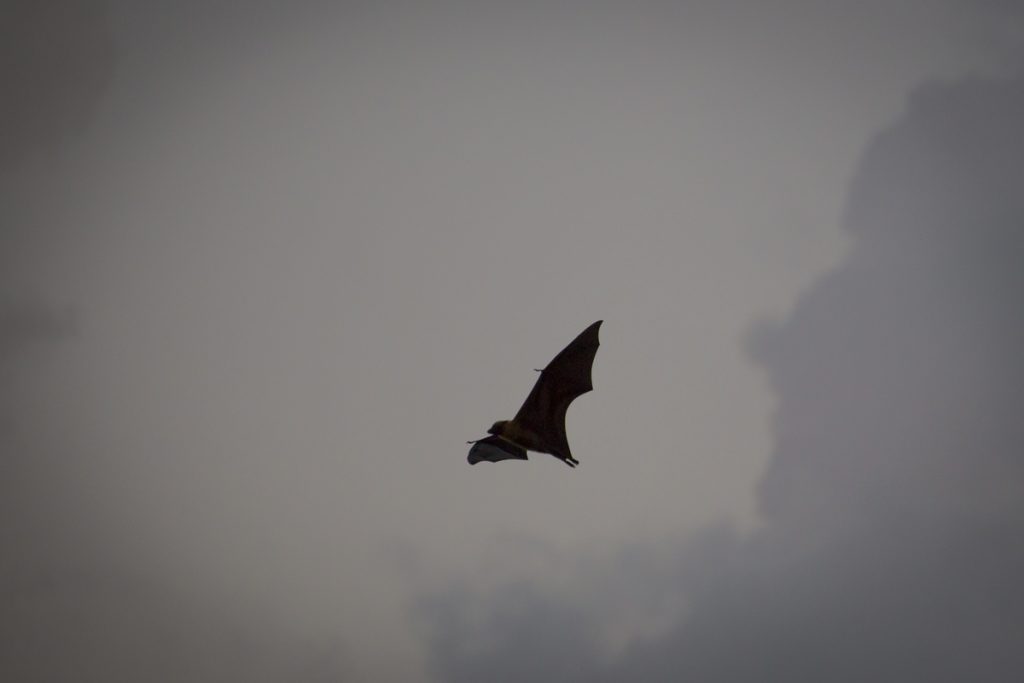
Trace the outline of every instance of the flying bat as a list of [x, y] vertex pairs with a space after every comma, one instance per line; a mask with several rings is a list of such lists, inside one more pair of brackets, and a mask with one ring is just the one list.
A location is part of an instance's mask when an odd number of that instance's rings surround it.
[[593, 389], [591, 373], [594, 360], [599, 345], [598, 332], [603, 321], [597, 321], [583, 331], [545, 367], [523, 405], [513, 419], [495, 422], [487, 432], [492, 435], [473, 442], [467, 460], [471, 465], [483, 461], [496, 462], [510, 459], [527, 460], [527, 451], [551, 454], [573, 468], [580, 463], [572, 455], [566, 436], [565, 418], [568, 407], [579, 396]]

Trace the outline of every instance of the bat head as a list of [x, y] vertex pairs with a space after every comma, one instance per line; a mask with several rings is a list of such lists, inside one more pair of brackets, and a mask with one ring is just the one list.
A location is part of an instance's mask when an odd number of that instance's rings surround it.
[[502, 435], [505, 431], [506, 427], [508, 424], [508, 420], [496, 421], [488, 430], [488, 433], [494, 435]]

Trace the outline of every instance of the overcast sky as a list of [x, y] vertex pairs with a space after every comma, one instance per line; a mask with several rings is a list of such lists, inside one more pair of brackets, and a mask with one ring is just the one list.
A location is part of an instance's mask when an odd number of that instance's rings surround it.
[[[1024, 619], [1024, 464], [1022, 460], [1024, 231], [1024, 14], [1014, 3], [957, 1], [584, 3], [32, 2], [4, 2], [0, 160], [0, 500], [0, 673], [8, 680], [439, 680], [1016, 680]], [[549, 457], [468, 467], [465, 442], [516, 411], [541, 366], [588, 324], [604, 318], [592, 392], [573, 404], [567, 425], [578, 469]]]

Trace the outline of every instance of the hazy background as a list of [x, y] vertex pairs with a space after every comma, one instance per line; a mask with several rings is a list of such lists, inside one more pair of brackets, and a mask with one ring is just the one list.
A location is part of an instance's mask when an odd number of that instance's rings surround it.
[[[1016, 680], [1024, 631], [1024, 429], [1024, 313], [1024, 11], [1010, 1], [621, 3], [32, 2], [0, 2], [0, 598], [0, 673], [9, 680], [920, 680]], [[578, 470], [550, 458], [468, 467], [464, 442], [516, 411], [542, 365], [591, 321], [605, 319], [592, 392], [573, 405], [567, 422]]]

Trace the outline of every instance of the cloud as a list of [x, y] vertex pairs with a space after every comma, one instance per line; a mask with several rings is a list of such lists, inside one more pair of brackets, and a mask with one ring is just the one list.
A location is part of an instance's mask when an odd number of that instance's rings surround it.
[[[784, 323], [759, 326], [750, 337], [750, 352], [767, 371], [777, 399], [774, 450], [758, 491], [765, 526], [745, 537], [721, 528], [675, 548], [672, 572], [627, 569], [570, 596], [532, 586], [474, 596], [463, 587], [440, 592], [425, 602], [426, 634], [438, 681], [478, 680], [483, 672], [498, 672], [509, 680], [712, 680], [716, 681], [1015, 680], [1024, 666], [1024, 595], [1019, 586], [1024, 570], [1024, 359], [1024, 310], [1019, 303], [1024, 286], [1024, 77], [1001, 81], [971, 80], [922, 88], [913, 95], [903, 116], [868, 145], [850, 191], [844, 222], [853, 242], [845, 262], [811, 286]], [[615, 616], [588, 612], [587, 605], [624, 585], [643, 585], [649, 596], [683, 594], [683, 614], [661, 635], [638, 639], [611, 657], [592, 619]], [[485, 647], [456, 647], [472, 639]]]
[[[183, 587], [138, 560], [140, 540], [117, 533], [124, 523], [105, 517], [101, 498], [82, 483], [88, 470], [105, 467], [110, 454], [99, 450], [93, 438], [63, 416], [60, 394], [53, 391], [52, 377], [78, 333], [73, 310], [24, 302], [0, 305], [0, 513], [0, 657], [0, 680], [152, 681], [335, 681], [349, 679], [347, 653], [328, 635], [312, 639], [291, 631], [259, 607]], [[107, 494], [115, 494], [123, 482], [112, 481]], [[48, 353], [31, 353], [43, 345]]]
[[[109, 459], [127, 455], [97, 441], [89, 433], [64, 415], [62, 396], [37, 377], [52, 378], [73, 343], [52, 345], [48, 353], [28, 353], [35, 346], [73, 338], [73, 324], [64, 314], [42, 306], [19, 305], [0, 310], [0, 530], [0, 676], [1, 680], [150, 681], [335, 681], [351, 679], [348, 652], [330, 633], [311, 636], [292, 629], [268, 609], [167, 575], [145, 558], [148, 540], [133, 521], [112, 517], [103, 498], [118, 496], [126, 485], [123, 462], [113, 468]], [[96, 470], [108, 472], [113, 480], [103, 482], [105, 493], [96, 491]]]
[[[138, 560], [140, 539], [117, 537], [123, 523], [105, 517], [101, 495], [89, 490], [82, 473], [105, 466], [117, 446], [98, 445], [83, 426], [68, 418], [60, 378], [80, 329], [76, 307], [53, 305], [52, 287], [29, 287], [19, 263], [18, 274], [0, 277], [0, 396], [0, 609], [0, 680], [151, 681], [346, 681], [347, 655], [330, 636], [312, 640], [283, 626], [276, 615], [232, 599], [185, 588]], [[51, 155], [84, 130], [113, 75], [115, 54], [103, 4], [85, 1], [39, 2], [20, 0], [4, 3], [0, 37], [0, 170], [14, 169], [12, 187], [28, 187], [15, 168], [34, 155]], [[0, 233], [1, 252], [13, 263], [26, 258], [21, 240], [32, 231], [53, 225], [12, 212]], [[37, 202], [17, 201], [34, 212], [60, 198], [66, 186], [43, 170], [49, 184]], [[26, 289], [44, 291], [40, 298], [22, 295]], [[112, 481], [108, 492], [116, 492], [125, 482]]]
[[46, 243], [51, 254], [65, 231], [54, 208], [65, 206], [68, 189], [82, 183], [68, 180], [52, 161], [60, 157], [61, 149], [86, 130], [100, 101], [111, 82], [116, 65], [116, 49], [109, 29], [105, 3], [85, 0], [58, 0], [40, 3], [29, 0], [10, 0], [3, 2], [0, 31], [0, 175], [2, 199], [0, 203], [0, 353], [6, 353], [14, 339], [67, 333], [74, 319], [63, 312], [33, 310], [33, 304], [11, 295], [27, 290], [50, 295], [27, 264], [39, 266], [32, 248], [36, 242]]
[[69, 308], [60, 308], [23, 301], [5, 303], [0, 300], [0, 363], [21, 348], [35, 343], [65, 339], [74, 335], [77, 331], [77, 324], [74, 310]]
[[149, 681], [214, 681], [237, 680], [274, 681], [345, 681], [343, 662], [328, 642], [309, 643], [284, 629], [267, 628], [265, 615], [218, 602], [198, 603], [194, 596], [177, 594], [167, 587], [130, 573], [111, 571], [99, 573], [50, 567], [14, 584], [7, 583], [2, 594], [6, 612], [0, 620], [0, 670], [5, 680]]
[[106, 25], [106, 14], [103, 4], [84, 0], [66, 0], [42, 3], [29, 0], [14, 0], [4, 4], [4, 20], [0, 26], [0, 95], [3, 125], [0, 129], [0, 166], [16, 163], [37, 150], [46, 149], [63, 142], [84, 129], [96, 103], [109, 84], [115, 63], [114, 45]]

